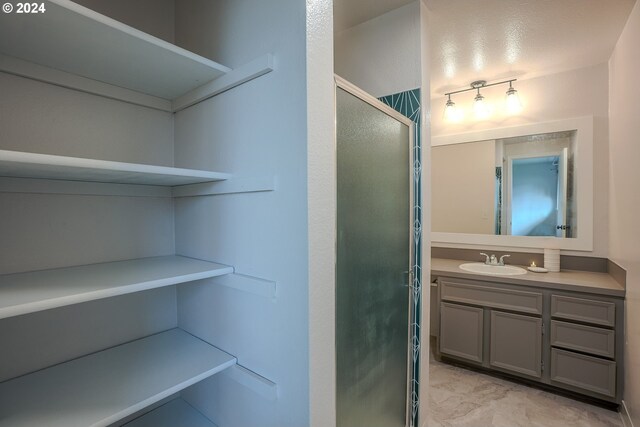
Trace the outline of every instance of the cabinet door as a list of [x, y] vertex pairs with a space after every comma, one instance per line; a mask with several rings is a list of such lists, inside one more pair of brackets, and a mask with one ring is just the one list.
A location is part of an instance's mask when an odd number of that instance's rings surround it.
[[540, 318], [496, 311], [491, 311], [490, 320], [491, 329], [490, 340], [490, 365], [495, 368], [530, 377], [541, 378], [542, 321]]
[[448, 303], [441, 303], [440, 310], [440, 334], [439, 338], [440, 352], [445, 355], [449, 355], [480, 363], [483, 361], [483, 308], [472, 307]]

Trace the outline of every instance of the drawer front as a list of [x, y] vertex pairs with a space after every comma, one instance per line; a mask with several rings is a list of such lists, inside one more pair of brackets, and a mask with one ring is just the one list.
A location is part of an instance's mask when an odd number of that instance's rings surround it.
[[616, 363], [612, 361], [597, 358], [554, 348], [551, 349], [551, 381], [557, 383], [574, 387], [610, 397], [615, 397], [616, 391]]
[[441, 299], [445, 301], [459, 302], [527, 313], [541, 315], [542, 313], [542, 293], [508, 289], [496, 288], [453, 281], [449, 279], [443, 279], [441, 282]]
[[615, 304], [611, 302], [556, 295], [552, 295], [551, 300], [551, 316], [555, 318], [560, 318], [613, 327], [615, 324]]
[[612, 330], [553, 320], [551, 323], [551, 345], [568, 349], [575, 350], [595, 355], [614, 358], [615, 354], [615, 332]]

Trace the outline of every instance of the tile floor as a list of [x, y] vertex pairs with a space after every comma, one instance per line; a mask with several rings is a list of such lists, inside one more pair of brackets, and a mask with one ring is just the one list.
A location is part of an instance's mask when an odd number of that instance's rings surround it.
[[430, 390], [429, 427], [623, 427], [622, 421], [618, 413], [541, 390], [469, 370], [438, 362], [432, 358], [430, 365]]

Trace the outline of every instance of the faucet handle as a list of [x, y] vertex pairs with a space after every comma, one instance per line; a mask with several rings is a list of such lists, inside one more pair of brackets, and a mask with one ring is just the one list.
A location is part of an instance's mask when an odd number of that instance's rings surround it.
[[506, 255], [502, 255], [499, 260], [499, 265], [505, 265], [504, 260], [504, 258], [509, 257], [512, 255], [504, 254]]
[[486, 257], [485, 262], [485, 264], [489, 264], [490, 263], [490, 259], [489, 255], [488, 255], [485, 253], [480, 253], [480, 255]]

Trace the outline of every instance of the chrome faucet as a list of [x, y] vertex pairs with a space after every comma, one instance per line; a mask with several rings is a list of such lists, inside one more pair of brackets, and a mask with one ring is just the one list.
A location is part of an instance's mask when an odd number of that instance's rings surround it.
[[493, 254], [490, 256], [485, 253], [481, 253], [479, 254], [485, 257], [485, 261], [484, 262], [486, 265], [503, 266], [505, 265], [504, 260], [504, 258], [509, 257], [511, 256], [509, 255], [502, 255], [499, 260], [497, 258], [495, 254]]

